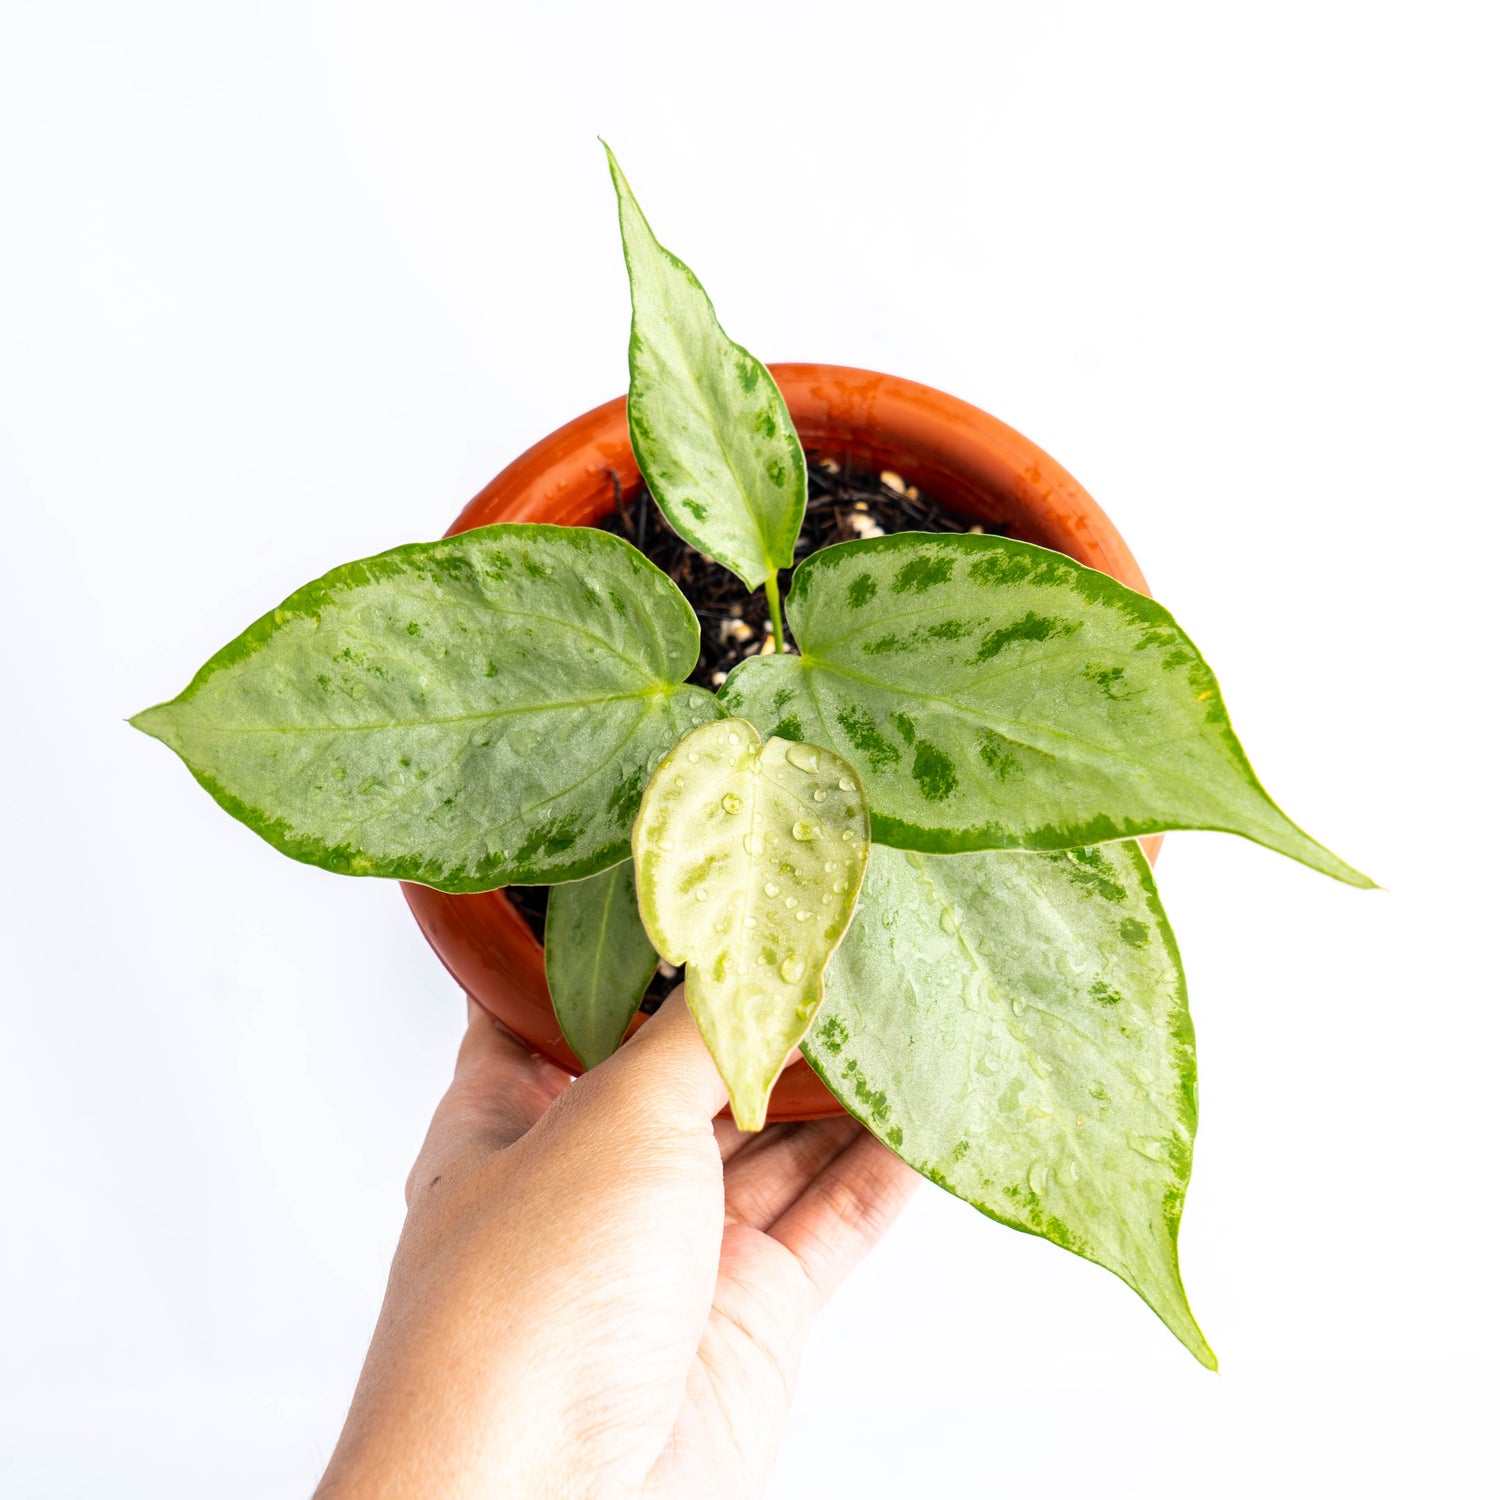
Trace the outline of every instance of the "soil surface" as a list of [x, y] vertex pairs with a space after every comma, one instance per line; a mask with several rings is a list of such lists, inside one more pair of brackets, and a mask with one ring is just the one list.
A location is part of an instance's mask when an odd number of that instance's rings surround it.
[[[702, 628], [701, 655], [689, 681], [714, 691], [738, 662], [769, 649], [771, 633], [764, 591], [746, 597], [743, 584], [733, 573], [703, 556], [671, 530], [644, 486], [630, 505], [617, 497], [617, 510], [596, 525], [627, 539], [676, 582], [696, 611]], [[809, 496], [803, 528], [796, 544], [797, 560], [834, 543], [909, 530], [1003, 534], [1005, 527], [979, 523], [940, 508], [891, 470], [876, 474], [851, 468], [834, 457], [808, 455]], [[548, 887], [511, 886], [506, 893], [539, 940], [543, 939]], [[653, 1012], [679, 980], [676, 969], [664, 964], [648, 988], [641, 1009]], [[781, 593], [785, 600], [792, 570], [782, 570]]]

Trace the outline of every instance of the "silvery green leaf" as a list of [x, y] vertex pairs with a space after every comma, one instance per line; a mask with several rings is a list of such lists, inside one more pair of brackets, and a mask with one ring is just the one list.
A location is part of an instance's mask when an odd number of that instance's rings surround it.
[[940, 856], [875, 848], [855, 922], [828, 970], [824, 1006], [802, 1050], [844, 1106], [917, 1170], [1001, 1222], [1037, 1234], [1113, 1271], [1137, 1291], [1192, 1353], [1211, 1369], [1216, 1363], [1186, 1303], [1178, 1271], [1177, 1240], [1197, 1118], [1194, 1038], [1178, 951], [1140, 848], [1129, 842], [1059, 853]]
[[131, 720], [174, 750], [221, 805], [285, 854], [340, 873], [403, 878], [454, 892], [582, 878], [629, 856], [629, 833], [650, 767], [684, 732], [719, 713], [710, 695], [683, 682], [698, 660], [698, 624], [691, 608], [673, 583], [624, 540], [590, 529], [520, 524], [483, 528], [344, 565], [298, 591], [211, 658], [178, 697]]
[[587, 1069], [595, 1066], [617, 1050], [657, 967], [658, 957], [640, 921], [632, 861], [627, 860], [581, 881], [553, 886], [549, 894], [545, 925], [545, 967], [549, 991], [563, 1036]]
[[633, 304], [628, 411], [631, 440], [640, 468], [669, 523], [688, 542], [738, 575], [750, 590], [775, 579], [776, 569], [790, 567], [805, 508], [807, 489], [805, 457], [781, 394], [764, 365], [722, 331], [707, 294], [691, 270], [658, 243], [613, 155], [609, 152]]
[[851, 921], [869, 851], [868, 809], [852, 767], [823, 748], [773, 738], [762, 743], [751, 724], [729, 718], [690, 732], [661, 762], [643, 796], [633, 838], [641, 919], [654, 945], [671, 963], [686, 964], [686, 999], [729, 1091], [736, 1123], [744, 1130], [759, 1130], [764, 1123], [770, 1091], [787, 1057], [801, 1040], [822, 999], [824, 968]]
[[726, 708], [769, 733], [824, 742], [853, 762], [865, 782], [877, 842], [932, 852], [1079, 847], [1168, 829], [1197, 828], [1235, 832], [1357, 887], [1372, 883], [1305, 834], [1280, 812], [1258, 781], [1232, 728], [1216, 679], [1194, 645], [1160, 604], [1056, 552], [999, 537], [906, 533], [828, 547], [800, 565], [788, 595], [788, 617], [802, 655], [757, 657], [737, 667], [719, 695]]

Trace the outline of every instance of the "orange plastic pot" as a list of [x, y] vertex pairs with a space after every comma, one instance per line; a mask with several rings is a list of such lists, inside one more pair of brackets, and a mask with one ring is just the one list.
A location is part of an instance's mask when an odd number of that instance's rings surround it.
[[[1012, 428], [970, 404], [912, 381], [853, 368], [801, 363], [770, 366], [808, 454], [875, 471], [893, 470], [946, 508], [1005, 525], [1010, 536], [1058, 550], [1145, 593], [1146, 583], [1126, 544], [1099, 506], [1058, 463]], [[537, 1052], [576, 1073], [581, 1065], [563, 1039], [548, 994], [541, 947], [503, 891], [455, 896], [408, 883], [405, 897], [430, 944], [463, 990]], [[596, 523], [614, 507], [616, 481], [628, 503], [643, 483], [628, 438], [623, 396], [574, 419], [515, 460], [464, 508], [449, 533], [498, 522]], [[799, 1056], [783, 1074], [770, 1101], [770, 1120], [814, 1119], [839, 1113], [841, 1108]]]

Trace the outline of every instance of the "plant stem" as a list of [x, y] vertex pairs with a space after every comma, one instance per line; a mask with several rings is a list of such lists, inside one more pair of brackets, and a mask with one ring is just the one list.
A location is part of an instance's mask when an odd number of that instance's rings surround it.
[[776, 653], [782, 653], [785, 649], [778, 580], [774, 569], [767, 577], [764, 584]]

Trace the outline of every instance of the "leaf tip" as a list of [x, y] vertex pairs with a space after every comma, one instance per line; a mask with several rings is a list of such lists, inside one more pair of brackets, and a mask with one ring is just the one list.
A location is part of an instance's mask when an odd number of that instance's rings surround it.
[[175, 736], [171, 733], [172, 703], [154, 705], [135, 714], [126, 721], [129, 726], [172, 747], [175, 743]]

